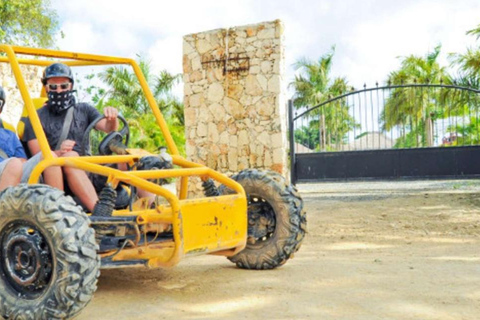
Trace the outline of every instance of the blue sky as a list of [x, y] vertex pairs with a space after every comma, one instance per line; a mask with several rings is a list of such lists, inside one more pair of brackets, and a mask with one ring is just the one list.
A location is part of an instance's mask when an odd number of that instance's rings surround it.
[[309, 0], [301, 1], [285, 0], [207, 1], [99, 0], [65, 1], [61, 0], [51, 0], [60, 17], [61, 29], [66, 36], [56, 43], [63, 50], [132, 57], [139, 53], [150, 59], [154, 70], [166, 69], [173, 73], [182, 73], [182, 37], [187, 34], [278, 19], [282, 20], [285, 26], [286, 64], [287, 81], [291, 81], [294, 73], [292, 64], [301, 57], [317, 59], [335, 45], [336, 51], [333, 67], [333, 75], [346, 77], [350, 84], [359, 87], [365, 82], [370, 86], [385, 80], [388, 73], [400, 66], [398, 57], [411, 54], [424, 55], [438, 44], [442, 44], [442, 61], [447, 64], [447, 53], [463, 51], [476, 42], [474, 37], [465, 35], [466, 31], [480, 25], [480, 0], [407, 0], [399, 1]]

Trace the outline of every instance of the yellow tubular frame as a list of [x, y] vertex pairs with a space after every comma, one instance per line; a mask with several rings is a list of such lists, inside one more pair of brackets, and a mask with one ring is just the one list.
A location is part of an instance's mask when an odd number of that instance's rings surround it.
[[[205, 246], [205, 252], [213, 252], [217, 251], [234, 253], [244, 248], [246, 240], [246, 196], [242, 186], [233, 180], [207, 167], [192, 162], [181, 157], [147, 82], [137, 63], [133, 59], [76, 53], [70, 52], [5, 45], [0, 44], [0, 52], [5, 52], [7, 56], [0, 56], [0, 63], [5, 62], [10, 63], [34, 131], [39, 143], [43, 159], [35, 168], [30, 176], [29, 183], [36, 183], [44, 170], [51, 166], [62, 166], [73, 167], [108, 177], [108, 181], [115, 183], [124, 182], [162, 197], [168, 201], [170, 208], [160, 206], [153, 210], [133, 211], [114, 211], [113, 216], [137, 215], [137, 223], [141, 224], [150, 223], [172, 223], [174, 243], [157, 245], [141, 249], [136, 248], [126, 250], [117, 256], [115, 260], [123, 260], [143, 258], [149, 260], [148, 265], [152, 267], [163, 267], [175, 265], [184, 254], [202, 251], [199, 247], [202, 243], [202, 239], [184, 241], [183, 234], [183, 228], [191, 230], [197, 226], [183, 221], [181, 207], [185, 208], [185, 214], [195, 220], [193, 205], [198, 203], [199, 216], [204, 212], [215, 210], [221, 211], [232, 210], [233, 215], [241, 218], [235, 223], [240, 224], [235, 232], [237, 238], [225, 240], [226, 245], [216, 247], [211, 244]], [[129, 65], [133, 68], [167, 144], [168, 149], [173, 158], [173, 163], [182, 168], [176, 169], [126, 172], [104, 166], [100, 164], [115, 163], [133, 163], [141, 157], [137, 155], [94, 156], [88, 157], [66, 158], [55, 158], [51, 155], [50, 148], [20, 69], [20, 64], [42, 66], [47, 66], [55, 62], [61, 62], [70, 66], [82, 66], [118, 64]], [[188, 191], [188, 180], [190, 176], [209, 177], [233, 190], [236, 194], [205, 199], [193, 200], [186, 199]], [[162, 187], [146, 179], [171, 178], [176, 176], [181, 178], [179, 197]], [[34, 59], [17, 58], [16, 54], [63, 59], [58, 61]], [[199, 231], [199, 235], [209, 234]], [[217, 227], [216, 232], [223, 232]], [[238, 237], [243, 238], [239, 243]], [[197, 219], [199, 223], [204, 223]]]

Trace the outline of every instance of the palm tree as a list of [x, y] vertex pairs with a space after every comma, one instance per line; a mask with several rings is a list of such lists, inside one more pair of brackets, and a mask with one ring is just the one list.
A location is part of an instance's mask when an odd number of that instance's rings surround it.
[[170, 117], [177, 120], [184, 127], [184, 110], [183, 103], [174, 97], [171, 93], [173, 87], [181, 81], [181, 74], [173, 75], [166, 71], [167, 70], [162, 70], [159, 75], [155, 77], [153, 89], [154, 87], [154, 95], [159, 103], [159, 106], [166, 116]]
[[[101, 109], [105, 105], [113, 105], [117, 107], [128, 121], [131, 129], [132, 142], [137, 146], [154, 152], [160, 145], [165, 145], [165, 141], [159, 130], [155, 119], [150, 112], [150, 108], [142, 89], [134, 72], [124, 67], [111, 67], [99, 74], [100, 79], [107, 85], [107, 89], [103, 90], [101, 96], [97, 101], [97, 107]], [[152, 74], [150, 63], [146, 60], [139, 56], [138, 63], [157, 103], [165, 118], [173, 138], [181, 151], [185, 143], [184, 130], [183, 104], [175, 97], [171, 93], [173, 86], [179, 82], [181, 78], [181, 74], [173, 75], [164, 70], [157, 75]]]
[[475, 28], [466, 32], [467, 36], [468, 34], [472, 35], [476, 35], [477, 36], [477, 40], [480, 39], [480, 24]]
[[[136, 77], [135, 73], [124, 67], [110, 67], [104, 72], [100, 74], [101, 80], [105, 82], [110, 88], [108, 96], [113, 97], [125, 107], [139, 113], [144, 113], [149, 111], [150, 109], [142, 89]], [[174, 99], [171, 94], [172, 87], [180, 81], [181, 74], [173, 75], [164, 70], [157, 76], [152, 75], [150, 63], [141, 57], [139, 57], [138, 64], [150, 88], [152, 88], [153, 95], [164, 113], [168, 113], [170, 106]]]
[[452, 55], [454, 64], [458, 65], [460, 67], [460, 71], [464, 73], [467, 76], [480, 76], [480, 48], [468, 48], [465, 54], [456, 54]]
[[[454, 81], [463, 85], [471, 87], [478, 88], [478, 84], [480, 77], [480, 46], [475, 48], [467, 48], [466, 52], [462, 54], [450, 54], [450, 58], [452, 62], [452, 65], [459, 67], [459, 75], [454, 79]], [[477, 28], [467, 31], [466, 34], [472, 35], [476, 35], [478, 41], [480, 38], [480, 24]]]
[[[389, 130], [396, 126], [410, 127], [411, 133], [416, 136], [415, 141], [417, 146], [420, 144], [418, 139], [421, 137], [425, 146], [433, 146], [433, 124], [435, 119], [442, 116], [443, 112], [437, 110], [436, 106], [439, 99], [436, 91], [432, 93], [428, 88], [408, 87], [410, 88], [397, 88], [393, 90], [390, 97], [386, 102], [384, 110], [381, 116], [384, 130]], [[389, 84], [396, 85], [419, 83], [423, 84], [448, 83], [449, 77], [445, 67], [440, 66], [437, 61], [442, 47], [439, 44], [435, 49], [424, 57], [412, 55], [403, 58], [400, 69], [389, 74], [388, 81]]]
[[[294, 101], [295, 108], [305, 108], [318, 105], [332, 98], [347, 92], [347, 82], [345, 78], [338, 78], [332, 79], [330, 75], [335, 48], [333, 46], [330, 52], [320, 57], [318, 61], [311, 61], [305, 58], [301, 59], [294, 64], [295, 68], [299, 72], [289, 86], [295, 88]], [[323, 106], [312, 112], [312, 115], [318, 116], [318, 120], [313, 120], [308, 124], [319, 128], [319, 132], [320, 150], [325, 151], [327, 145], [333, 142], [339, 147], [345, 136], [355, 125], [354, 119], [348, 114], [348, 106], [344, 100], [339, 100], [327, 106]]]
[[[470, 134], [470, 137], [463, 136], [463, 142], [478, 143], [479, 141], [478, 136], [479, 128], [478, 113], [480, 109], [480, 94], [464, 90], [458, 90], [442, 96], [443, 100], [448, 103], [450, 112], [455, 115], [469, 113], [470, 115], [470, 120], [468, 124], [462, 128], [458, 125], [449, 129], [466, 134]], [[450, 55], [452, 66], [457, 66], [457, 72], [456, 76], [451, 78], [451, 82], [462, 87], [472, 88], [478, 90], [480, 89], [480, 47], [467, 48], [466, 53], [454, 54]], [[477, 28], [467, 31], [466, 34], [473, 35], [479, 40], [480, 38], [480, 24]], [[471, 130], [473, 125], [476, 130]], [[471, 117], [473, 113], [477, 117]]]

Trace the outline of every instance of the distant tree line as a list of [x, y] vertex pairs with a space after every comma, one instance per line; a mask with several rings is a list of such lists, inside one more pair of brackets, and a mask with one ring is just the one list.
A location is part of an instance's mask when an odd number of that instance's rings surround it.
[[[480, 144], [480, 124], [477, 117], [480, 106], [479, 95], [456, 90], [437, 90], [428, 93], [424, 90], [410, 89], [395, 89], [387, 99], [379, 120], [382, 130], [387, 131], [399, 126], [406, 130], [397, 141], [395, 147], [432, 146], [434, 138], [434, 125], [437, 120], [468, 115], [468, 121], [450, 126], [447, 131], [458, 137], [451, 145]], [[165, 142], [158, 129], [155, 119], [148, 111], [148, 106], [134, 73], [126, 67], [112, 67], [101, 73], [88, 76], [86, 80], [100, 80], [102, 86], [89, 85], [85, 89], [100, 110], [106, 105], [116, 106], [127, 117], [132, 130], [132, 144], [152, 151]], [[477, 44], [461, 53], [449, 54], [450, 66], [441, 66], [438, 59], [441, 52], [441, 44], [423, 56], [412, 55], [401, 58], [401, 65], [399, 69], [391, 72], [384, 83], [394, 85], [415, 83], [455, 85], [479, 89], [480, 81], [480, 25], [466, 33], [476, 38]], [[52, 8], [50, 0], [0, 0], [0, 43], [42, 47], [54, 47], [56, 36], [62, 36], [56, 11]], [[351, 88], [346, 77], [332, 77], [331, 72], [336, 47], [332, 47], [328, 52], [315, 61], [304, 58], [297, 61], [294, 66], [297, 72], [289, 86], [294, 89], [294, 104], [297, 110], [305, 110], [348, 92]], [[310, 141], [307, 147], [317, 150], [338, 150], [342, 144], [347, 143], [347, 134], [354, 129], [361, 130], [361, 124], [351, 115], [350, 107], [344, 98], [312, 111], [308, 125], [302, 126], [295, 131], [295, 137], [300, 141]], [[183, 104], [172, 93], [172, 87], [181, 81], [181, 75], [173, 75], [165, 71], [154, 74], [148, 61], [139, 56], [138, 62], [153, 92], [156, 101], [164, 115], [174, 138], [180, 150], [184, 149], [185, 140], [184, 133]], [[366, 133], [361, 131], [359, 137]]]
[[[393, 90], [387, 100], [379, 119], [382, 130], [387, 131], [399, 126], [405, 130], [403, 135], [397, 139], [395, 147], [400, 148], [419, 146], [434, 146], [434, 121], [454, 117], [467, 117], [468, 121], [450, 126], [446, 131], [457, 137], [450, 145], [479, 144], [480, 136], [479, 121], [477, 117], [480, 106], [480, 95], [460, 90], [443, 89], [433, 90], [423, 90], [419, 88], [399, 88]], [[423, 56], [412, 55], [401, 58], [401, 65], [399, 69], [391, 72], [385, 81], [385, 85], [426, 84], [437, 84], [452, 85], [479, 89], [480, 81], [480, 42], [475, 47], [469, 48], [463, 53], [449, 54], [450, 66], [441, 66], [438, 59], [441, 52], [441, 44]], [[332, 98], [346, 93], [351, 89], [346, 78], [331, 78], [331, 71], [334, 47], [316, 61], [301, 59], [295, 64], [297, 73], [290, 85], [294, 90], [294, 104], [297, 109], [303, 111], [327, 101]], [[343, 98], [310, 112], [311, 119], [308, 124], [297, 128], [295, 132], [296, 139], [312, 150], [339, 150], [339, 143], [346, 143], [347, 133], [361, 126], [350, 114], [349, 106]], [[480, 41], [480, 26], [466, 32], [474, 37]]]

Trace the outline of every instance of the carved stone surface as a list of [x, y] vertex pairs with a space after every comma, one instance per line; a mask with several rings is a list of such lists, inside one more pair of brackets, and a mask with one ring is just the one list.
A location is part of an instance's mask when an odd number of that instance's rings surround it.
[[[275, 170], [287, 177], [287, 144], [285, 100], [283, 95], [284, 91], [284, 65], [283, 24], [278, 20], [251, 25], [209, 31], [185, 36], [183, 47], [184, 91], [187, 149], [187, 159], [207, 165], [223, 173], [230, 175], [247, 168], [253, 168]], [[191, 179], [190, 189], [194, 193], [198, 192], [201, 184], [195, 179]]]

